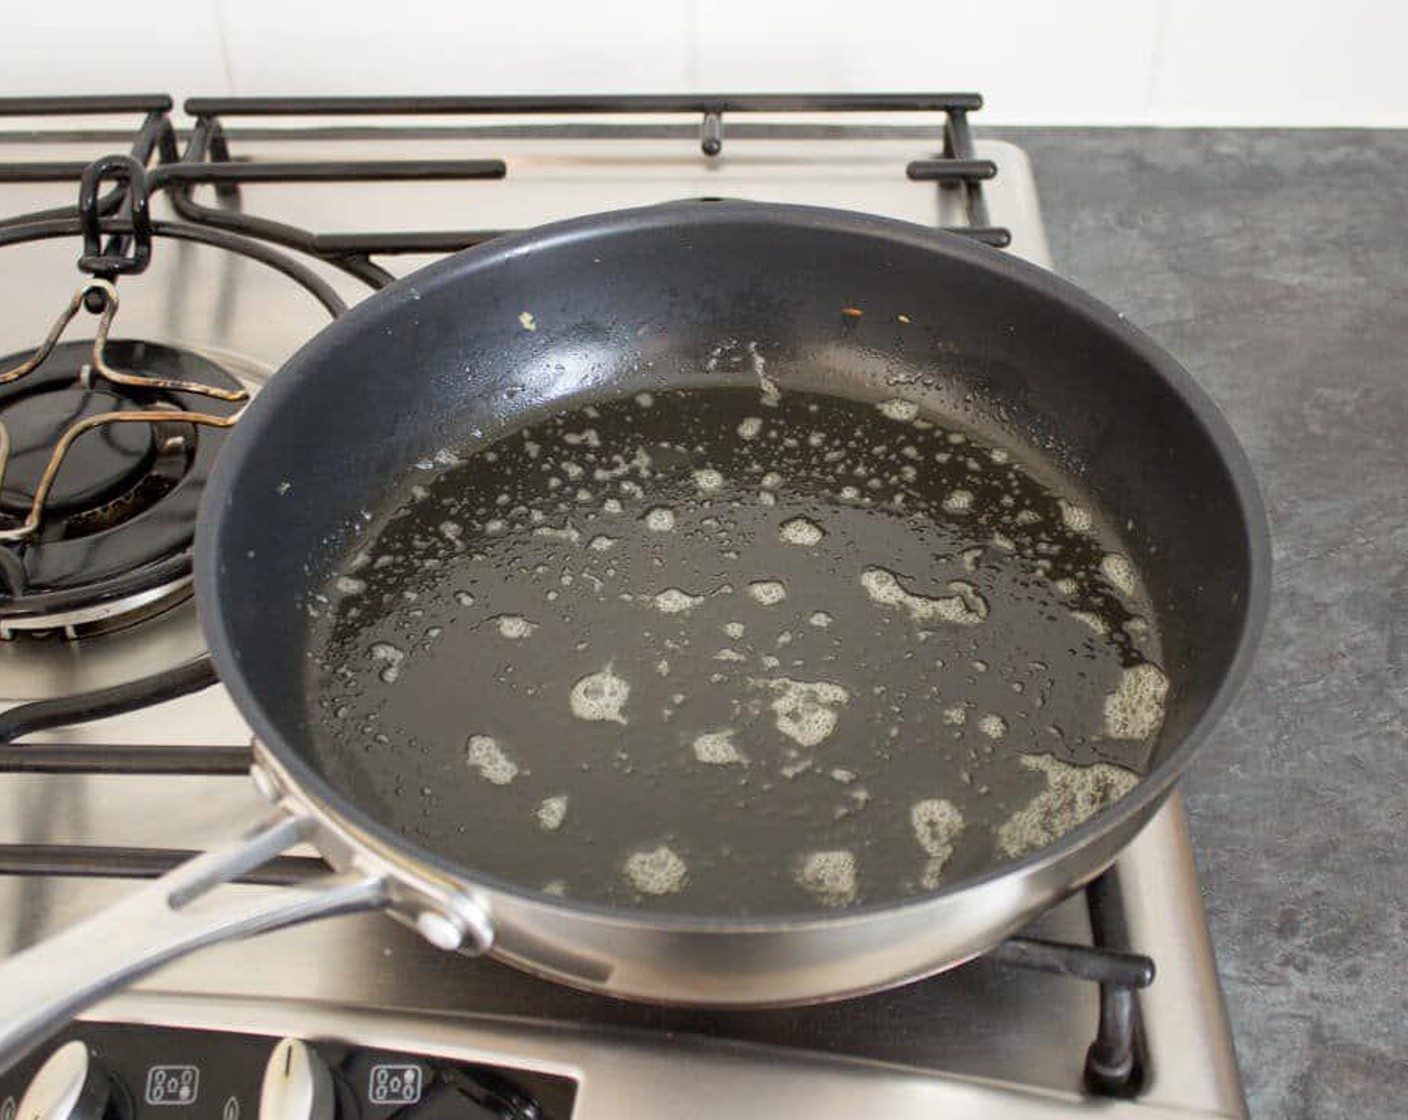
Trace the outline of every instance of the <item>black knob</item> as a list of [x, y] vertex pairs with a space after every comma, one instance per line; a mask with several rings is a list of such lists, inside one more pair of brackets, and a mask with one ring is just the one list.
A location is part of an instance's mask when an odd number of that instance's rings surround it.
[[412, 1109], [406, 1120], [541, 1120], [541, 1111], [537, 1102], [517, 1087], [513, 1082], [491, 1070], [450, 1066], [438, 1070], [428, 1091], [419, 1104]]
[[115, 1113], [116, 1094], [113, 1080], [93, 1056], [86, 1043], [76, 1040], [67, 1043], [55, 1051], [33, 1076], [16, 1111], [15, 1120], [105, 1120]]

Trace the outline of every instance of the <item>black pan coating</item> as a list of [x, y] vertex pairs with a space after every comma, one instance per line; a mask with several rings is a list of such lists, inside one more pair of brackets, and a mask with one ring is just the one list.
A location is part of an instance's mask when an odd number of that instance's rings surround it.
[[[859, 215], [737, 203], [697, 203], [592, 217], [473, 250], [409, 277], [353, 311], [297, 354], [256, 402], [218, 465], [198, 538], [197, 591], [207, 633], [223, 679], [260, 735], [308, 792], [387, 843], [407, 846], [397, 824], [325, 772], [313, 747], [306, 682], [315, 597], [338, 559], [414, 463], [442, 448], [472, 445], [565, 403], [716, 382], [720, 369], [749, 381], [747, 342], [766, 358], [768, 374], [785, 392], [798, 385], [865, 401], [900, 393], [999, 446], [1022, 446], [1070, 480], [1115, 525], [1146, 584], [1170, 687], [1165, 722], [1149, 763], [1149, 779], [1099, 819], [1113, 822], [1141, 809], [1183, 767], [1246, 665], [1265, 605], [1269, 561], [1263, 514], [1245, 459], [1212, 404], [1168, 357], [1072, 286], [952, 237]], [[411, 844], [415, 856], [454, 872], [532, 893], [541, 883], [509, 883], [450, 855]], [[1081, 844], [1088, 827], [1050, 849]]]

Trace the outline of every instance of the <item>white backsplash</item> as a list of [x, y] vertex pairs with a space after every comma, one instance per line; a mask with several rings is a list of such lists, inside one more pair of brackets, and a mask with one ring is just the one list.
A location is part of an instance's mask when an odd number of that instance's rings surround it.
[[623, 0], [508, 2], [501, 0], [148, 0], [140, 5], [10, 4], [0, 48], [0, 94], [169, 90], [175, 94], [374, 93], [979, 89], [988, 96], [982, 123], [1338, 125], [1408, 125], [1408, 71], [1395, 56], [1408, 34], [1408, 5], [1372, 0], [1232, 0], [997, 0], [959, 5], [935, 0], [873, 0], [834, 6], [811, 0]]

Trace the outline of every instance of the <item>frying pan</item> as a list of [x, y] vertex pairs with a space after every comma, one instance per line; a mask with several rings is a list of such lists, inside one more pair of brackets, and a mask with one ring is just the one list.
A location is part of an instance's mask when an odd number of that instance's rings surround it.
[[[1161, 804], [1245, 676], [1266, 609], [1269, 575], [1268, 527], [1249, 465], [1222, 416], [1177, 362], [1112, 311], [1052, 274], [949, 234], [854, 213], [734, 202], [686, 202], [582, 218], [495, 240], [405, 278], [358, 306], [303, 347], [252, 404], [223, 453], [201, 510], [196, 561], [196, 598], [218, 673], [256, 734], [254, 780], [278, 810], [266, 828], [200, 857], [0, 968], [0, 1065], [8, 1063], [87, 1002], [175, 956], [214, 941], [349, 910], [386, 908], [443, 948], [487, 954], [550, 979], [613, 996], [699, 1006], [779, 1005], [852, 996], [936, 972], [979, 954], [1106, 868]], [[1004, 445], [1040, 447], [1114, 523], [1133, 526], [1127, 545], [1151, 592], [1171, 689], [1151, 765], [1132, 792], [1056, 841], [1014, 861], [902, 901], [778, 917], [677, 914], [576, 901], [496, 878], [408, 840], [396, 822], [330, 777], [311, 752], [305, 681], [308, 600], [359, 520], [417, 460], [476, 431], [487, 441], [547, 406], [670, 388], [697, 373], [723, 338], [752, 339], [782, 391], [822, 368], [853, 397], [876, 399], [902, 381], [906, 397]], [[297, 842], [312, 842], [336, 870], [326, 880], [289, 888], [212, 890]]]

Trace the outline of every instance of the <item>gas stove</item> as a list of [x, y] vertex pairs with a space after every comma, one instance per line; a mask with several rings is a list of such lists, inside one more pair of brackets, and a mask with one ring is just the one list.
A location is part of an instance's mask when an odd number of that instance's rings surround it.
[[[123, 895], [132, 883], [259, 822], [266, 806], [246, 778], [251, 734], [208, 668], [189, 587], [193, 514], [225, 430], [283, 360], [350, 303], [433, 258], [509, 231], [576, 214], [689, 197], [731, 197], [851, 208], [948, 228], [1050, 267], [1031, 169], [1019, 148], [971, 135], [976, 95], [271, 99], [191, 99], [179, 121], [165, 97], [0, 99], [0, 273], [10, 278], [0, 316], [0, 480], [0, 735], [24, 738], [0, 749], [0, 953], [10, 954]], [[453, 958], [379, 915], [336, 918], [197, 953], [96, 1007], [0, 1079], [0, 1120], [10, 1120], [39, 1067], [45, 1072], [27, 1100], [57, 1117], [86, 1109], [131, 1120], [235, 1120], [253, 1110], [366, 1120], [423, 1112], [430, 1118], [782, 1115], [1242, 1117], [1245, 1112], [1181, 804], [1176, 794], [1105, 876], [990, 954], [945, 974], [869, 997], [805, 1009], [709, 1012], [632, 1005], [563, 989], [489, 961]], [[296, 851], [250, 874], [250, 881], [293, 883], [319, 870], [316, 858]]]

